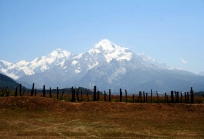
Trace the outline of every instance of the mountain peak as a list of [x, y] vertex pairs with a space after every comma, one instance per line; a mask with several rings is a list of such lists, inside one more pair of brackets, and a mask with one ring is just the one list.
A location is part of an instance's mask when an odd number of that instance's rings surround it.
[[127, 60], [129, 61], [132, 57], [132, 52], [128, 51], [128, 48], [125, 48], [117, 45], [113, 43], [107, 39], [104, 39], [102, 40], [98, 43], [96, 44], [94, 48], [89, 50], [89, 54], [94, 55], [97, 57], [98, 54], [99, 58], [101, 53], [105, 58], [107, 62], [109, 62], [113, 59], [115, 59], [119, 61], [122, 60]]
[[63, 50], [59, 48], [57, 48], [57, 49], [50, 53], [48, 56], [58, 58], [64, 58], [64, 57], [68, 58], [71, 54], [72, 53], [65, 50]]
[[96, 44], [94, 48], [97, 49], [101, 49], [107, 51], [113, 51], [116, 46], [117, 45], [113, 43], [107, 39], [104, 39], [102, 40], [98, 43]]
[[58, 48], [53, 51], [63, 51], [63, 49], [59, 48]]
[[111, 41], [107, 39], [104, 39], [99, 42], [100, 43], [113, 43]]

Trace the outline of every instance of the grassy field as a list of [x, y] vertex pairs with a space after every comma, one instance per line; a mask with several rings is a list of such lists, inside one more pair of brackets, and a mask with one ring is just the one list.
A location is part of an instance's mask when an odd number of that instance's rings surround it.
[[23, 97], [4, 97], [0, 98], [0, 138], [19, 139], [24, 138], [28, 139], [33, 138], [48, 138], [52, 139], [63, 138], [116, 138], [181, 138], [204, 138], [204, 104], [184, 104], [146, 103], [136, 103], [114, 102], [69, 102], [47, 98], [39, 97], [31, 97], [25, 96]]

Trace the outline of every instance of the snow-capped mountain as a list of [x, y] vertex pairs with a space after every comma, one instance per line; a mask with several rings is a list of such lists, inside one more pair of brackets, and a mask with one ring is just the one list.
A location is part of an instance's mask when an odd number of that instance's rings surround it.
[[127, 48], [120, 47], [106, 39], [101, 41], [97, 44], [96, 44], [94, 48], [89, 50], [88, 52], [83, 53], [76, 56], [71, 59], [67, 60], [64, 64], [63, 70], [66, 72], [75, 72], [73, 73], [82, 75], [86, 74], [88, 70], [90, 70], [95, 67], [99, 66], [104, 63], [109, 63], [113, 60], [115, 60], [119, 62], [122, 61], [129, 61], [132, 59], [133, 55], [139, 59], [140, 59], [139, 57]]
[[144, 53], [141, 53], [137, 55], [143, 59], [143, 64], [147, 65], [145, 66], [149, 66], [152, 67], [150, 66], [155, 65], [162, 69], [166, 69], [173, 70], [174, 68], [169, 65], [165, 63], [160, 63], [162, 64], [159, 63], [154, 59], [150, 57]]
[[102, 61], [105, 60], [109, 63], [112, 59], [114, 59], [118, 61], [123, 60], [127, 60], [127, 61], [131, 60], [132, 56], [133, 53], [127, 48], [121, 47], [113, 43], [106, 39], [105, 39], [101, 41], [97, 44], [96, 44], [94, 48], [88, 51], [89, 54], [93, 57], [100, 62], [102, 59]]
[[24, 71], [15, 64], [2, 60], [0, 60], [0, 72], [14, 79], [18, 79], [19, 77], [24, 75], [25, 74]]
[[[84, 53], [76, 55], [70, 52], [64, 51], [66, 50], [57, 49], [48, 55], [37, 58], [30, 62], [24, 60], [14, 64], [4, 61], [0, 60], [0, 72], [5, 74], [13, 78], [18, 79], [18, 81], [22, 83], [26, 82], [31, 84], [35, 83], [36, 87], [41, 87], [44, 85], [51, 87], [62, 87], [81, 86], [91, 88], [95, 85], [102, 89], [117, 89], [122, 88], [138, 90], [144, 90], [156, 89], [162, 91], [169, 91], [170, 89], [177, 90], [186, 91], [192, 86], [198, 89], [204, 89], [202, 82], [204, 82], [204, 77], [188, 72], [174, 69], [167, 64], [161, 64], [157, 62], [152, 58], [143, 53], [139, 54], [136, 54], [127, 48], [114, 44], [105, 38], [95, 45], [95, 47]], [[30, 85], [26, 87], [32, 87]]]
[[23, 60], [16, 63], [15, 64], [0, 60], [0, 72], [14, 79], [18, 79], [18, 78], [23, 76], [24, 75], [32, 75], [39, 72], [43, 72], [50, 69], [56, 65], [63, 66], [64, 62], [68, 59], [74, 56], [76, 56], [72, 53], [61, 49], [56, 49], [48, 55], [46, 56], [42, 56], [34, 59], [33, 61], [29, 62]]
[[63, 66], [64, 62], [68, 59], [74, 56], [76, 56], [70, 52], [68, 52], [64, 50], [60, 49], [56, 49], [48, 55], [46, 56], [42, 56], [34, 59], [33, 61], [29, 62], [24, 61], [24, 60], [17, 63], [15, 64], [19, 67], [24, 71], [26, 75], [31, 75], [37, 72], [43, 72], [50, 69], [51, 68], [56, 65], [58, 65]]
[[[118, 46], [115, 44], [106, 39], [105, 39], [96, 44], [94, 48], [89, 50], [89, 51], [72, 57], [72, 58], [67, 59], [61, 66], [57, 65], [50, 69], [45, 72], [38, 72], [38, 74], [34, 74], [31, 76], [24, 76], [19, 79], [22, 80], [30, 81], [34, 82], [38, 79], [40, 85], [45, 84], [45, 81], [49, 81], [49, 83], [50, 84], [46, 83], [51, 86], [56, 83], [52, 82], [53, 81], [58, 81], [59, 85], [63, 86], [63, 85], [62, 81], [67, 84], [73, 84], [79, 80], [84, 76], [92, 69], [102, 65], [105, 64], [109, 63], [114, 60], [121, 63], [121, 65], [125, 65], [124, 61], [129, 61], [131, 60], [133, 56], [137, 56], [140, 59], [138, 56], [131, 51], [129, 49]], [[119, 70], [118, 68], [114, 76], [116, 76], [120, 73], [126, 73], [124, 72], [120, 72], [120, 69], [125, 69], [122, 71], [126, 71], [126, 69], [121, 66], [120, 66]], [[134, 66], [136, 65], [131, 65]], [[51, 75], [53, 76], [48, 76]]]

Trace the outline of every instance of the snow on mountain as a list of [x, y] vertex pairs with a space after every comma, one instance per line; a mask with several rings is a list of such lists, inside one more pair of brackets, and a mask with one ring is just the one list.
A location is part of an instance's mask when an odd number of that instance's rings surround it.
[[[56, 77], [57, 78], [61, 79], [57, 82], [62, 84], [70, 82], [79, 81], [84, 76], [92, 69], [103, 66], [103, 64], [108, 64], [109, 67], [114, 62], [110, 62], [114, 60], [116, 64], [117, 63], [116, 61], [120, 62], [121, 65], [116, 68], [113, 72], [113, 76], [111, 76], [109, 80], [111, 83], [112, 78], [115, 78], [115, 76], [125, 74], [126, 70], [126, 69], [122, 67], [125, 66], [124, 60], [127, 61], [131, 60], [133, 53], [129, 50], [126, 48], [121, 47], [107, 40], [103, 40], [98, 43], [98, 45], [97, 43], [93, 49], [91, 49], [87, 52], [76, 55], [72, 55], [67, 59], [60, 60], [63, 62], [58, 62], [58, 64], [50, 64], [46, 61], [47, 57], [42, 57], [34, 60], [33, 64], [27, 67], [32, 66], [30, 69], [35, 72], [32, 76], [20, 78], [20, 80], [29, 81], [34, 81], [40, 78], [42, 79], [40, 83], [41, 84], [45, 84], [45, 82], [47, 82], [46, 84], [49, 85], [47, 81], [46, 80], [52, 81], [50, 80], [56, 81]], [[104, 72], [105, 72], [106, 68], [103, 68]], [[37, 66], [37, 68], [35, 68], [35, 63]], [[121, 68], [123, 70], [120, 72]], [[58, 59], [54, 60], [56, 62], [57, 60]], [[40, 74], [35, 74], [35, 73], [39, 73]], [[61, 82], [64, 81], [64, 83]]]
[[102, 40], [97, 44], [96, 44], [94, 48], [88, 51], [90, 55], [92, 55], [94, 57], [101, 56], [98, 54], [101, 54], [102, 52], [102, 54], [105, 58], [108, 63], [113, 59], [116, 59], [118, 61], [122, 60], [126, 60], [129, 61], [132, 57], [132, 53], [128, 51], [130, 50], [127, 48], [121, 47], [113, 43], [106, 39], [103, 40]]
[[75, 55], [71, 53], [61, 49], [57, 49], [55, 50], [48, 55], [46, 56], [44, 56], [37, 58], [30, 62], [30, 68], [35, 71], [36, 68], [40, 69], [43, 73], [46, 70], [50, 69], [52, 66], [50, 68], [50, 65], [59, 65], [63, 66], [63, 63], [68, 59], [73, 56]]
[[75, 55], [71, 53], [61, 49], [57, 49], [55, 50], [48, 55], [46, 56], [42, 56], [34, 59], [33, 61], [29, 62], [22, 61], [19, 63], [17, 63], [18, 66], [25, 71], [26, 74], [31, 75], [35, 73], [36, 72], [43, 72], [50, 69], [51, 68], [55, 65], [58, 65], [63, 66], [64, 62], [71, 57]]
[[[100, 65], [105, 62], [109, 63], [113, 60], [117, 60], [114, 62], [120, 62], [120, 69], [125, 69], [126, 72], [126, 68], [141, 67], [141, 64], [143, 64], [143, 67], [152, 64], [151, 66], [154, 65], [155, 61], [149, 57], [143, 54], [141, 55], [137, 55], [135, 54], [127, 48], [122, 47], [115, 44], [106, 39], [105, 39], [97, 43], [93, 49], [91, 49], [87, 52], [76, 55], [70, 52], [61, 49], [57, 49], [52, 52], [46, 56], [43, 56], [36, 58], [30, 62], [24, 60], [20, 61], [15, 64], [14, 64], [4, 61], [4, 64], [0, 64], [6, 68], [1, 68], [1, 72], [15, 79], [17, 79], [21, 76], [26, 75], [34, 75], [37, 73], [42, 73], [51, 70], [53, 75], [54, 71], [58, 70], [58, 72], [63, 74], [63, 75], [70, 74], [69, 76], [72, 76], [72, 74], [76, 74], [79, 76], [83, 76], [90, 70]], [[125, 60], [130, 62], [128, 67], [124, 62], [121, 62]], [[16, 73], [20, 71], [21, 71], [21, 75]], [[9, 70], [10, 69], [9, 73], [7, 70]]]
[[140, 56], [143, 60], [147, 62], [153, 63], [157, 62], [155, 60], [144, 53], [141, 53], [137, 55]]
[[143, 62], [147, 67], [152, 67], [150, 66], [154, 65], [158, 66], [158, 68], [171, 70], [175, 69], [169, 65], [165, 63], [160, 63], [162, 64], [159, 63], [154, 59], [144, 53], [140, 53], [140, 54], [137, 55], [142, 58]]
[[11, 69], [15, 68], [15, 64], [2, 60], [0, 60], [0, 61], [2, 65], [1, 67], [4, 68]]
[[15, 64], [2, 60], [0, 60], [0, 72], [14, 79], [18, 79], [20, 76], [24, 75], [24, 74], [23, 70], [20, 69], [22, 68], [20, 68]]
[[18, 62], [15, 64], [0, 60], [0, 72], [14, 79], [18, 79], [20, 76], [27, 75], [32, 75], [39, 72], [43, 72], [52, 68], [53, 66], [58, 65], [63, 66], [65, 61], [68, 59], [74, 57], [72, 56], [76, 56], [72, 53], [61, 49], [57, 49], [55, 50], [46, 56], [42, 56], [34, 59], [33, 61], [29, 62], [22, 60]]
[[[89, 88], [95, 85], [100, 88], [105, 89], [112, 88], [110, 89], [122, 88], [142, 90], [157, 89], [161, 91], [168, 91], [173, 88], [174, 90], [177, 89], [184, 91], [189, 89], [189, 86], [194, 86], [198, 89], [202, 90], [203, 86], [204, 78], [201, 76], [194, 76], [194, 74], [189, 72], [176, 70], [177, 69], [172, 70], [173, 68], [166, 64], [162, 64], [158, 63], [152, 58], [143, 53], [139, 54], [136, 54], [127, 48], [122, 47], [115, 44], [106, 39], [104, 39], [97, 43], [94, 48], [91, 49], [87, 52], [76, 55], [70, 52], [61, 49], [57, 49], [52, 52], [46, 56], [43, 56], [36, 58], [30, 62], [23, 60], [15, 64], [0, 60], [0, 72], [1, 72], [15, 79], [18, 79], [19, 82], [26, 83], [30, 84], [35, 83], [36, 87], [42, 87], [42, 85], [53, 87], [81, 86]], [[26, 86], [31, 88], [31, 85]]]
[[22, 70], [24, 71], [26, 75], [31, 75], [35, 73], [29, 68], [29, 66], [30, 62], [24, 61], [26, 60], [22, 60], [18, 62], [17, 61], [16, 66], [17, 66]]
[[65, 61], [65, 62], [62, 68], [63, 70], [64, 71], [68, 73], [78, 74], [78, 75], [82, 76], [90, 69], [97, 65], [97, 61], [88, 53], [82, 53], [78, 55], [73, 57], [70, 59]]
[[62, 68], [65, 72], [70, 73], [79, 74], [77, 75], [83, 76], [90, 70], [100, 65], [105, 62], [110, 63], [110, 61], [114, 59], [118, 61], [125, 60], [129, 61], [130, 60], [131, 60], [133, 53], [127, 48], [121, 47], [113, 43], [106, 39], [102, 40], [96, 44], [94, 48], [89, 50], [88, 52], [82, 53], [68, 60], [64, 63], [64, 67]]

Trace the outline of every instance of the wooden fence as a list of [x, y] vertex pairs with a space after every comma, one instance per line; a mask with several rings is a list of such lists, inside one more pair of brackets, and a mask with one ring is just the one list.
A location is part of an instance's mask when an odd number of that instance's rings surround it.
[[155, 94], [151, 89], [150, 93], [144, 91], [140, 91], [137, 93], [132, 94], [128, 95], [127, 89], [123, 91], [120, 87], [118, 94], [112, 93], [110, 88], [107, 93], [106, 91], [102, 92], [98, 90], [97, 89], [95, 85], [93, 89], [88, 91], [83, 89], [77, 88], [72, 87], [70, 88], [59, 89], [58, 87], [55, 89], [51, 89], [51, 86], [50, 88], [46, 90], [44, 84], [42, 90], [39, 90], [35, 89], [35, 85], [33, 82], [32, 89], [28, 89], [24, 88], [21, 84], [14, 90], [16, 92], [12, 92], [8, 87], [3, 88], [0, 96], [37, 96], [53, 98], [63, 100], [74, 102], [85, 101], [102, 101], [119, 102], [123, 102], [144, 103], [201, 103], [203, 102], [204, 94], [203, 97], [194, 97], [194, 92], [192, 87], [191, 86], [190, 92], [185, 92], [171, 91], [170, 94], [165, 93], [161, 94], [157, 90]]

